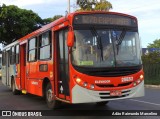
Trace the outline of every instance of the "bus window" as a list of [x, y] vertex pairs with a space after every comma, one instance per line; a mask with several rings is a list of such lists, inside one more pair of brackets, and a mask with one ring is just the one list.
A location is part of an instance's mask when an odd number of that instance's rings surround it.
[[16, 64], [19, 64], [19, 45], [16, 46], [16, 52], [15, 50], [16, 54], [15, 53], [16, 56], [15, 60]]
[[0, 64], [2, 63], [1, 60], [2, 62], [2, 57], [0, 57]]
[[28, 58], [29, 63], [30, 62], [32, 62], [36, 61], [36, 51], [37, 53], [36, 49], [37, 51], [36, 44], [36, 38], [33, 38], [29, 40], [29, 46], [28, 50], [29, 48], [28, 55], [29, 53]]
[[10, 63], [12, 66], [15, 62], [15, 47], [13, 46], [10, 51]]
[[39, 59], [42, 60], [50, 59], [51, 57], [51, 33], [49, 32], [47, 32], [45, 33], [40, 36], [39, 47]]
[[6, 59], [5, 61], [6, 57], [6, 52], [4, 50], [2, 53], [2, 65], [5, 66], [6, 64]]

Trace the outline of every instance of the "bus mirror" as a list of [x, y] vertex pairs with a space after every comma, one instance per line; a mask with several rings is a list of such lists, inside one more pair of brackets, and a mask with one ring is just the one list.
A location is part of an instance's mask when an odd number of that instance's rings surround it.
[[73, 31], [69, 31], [68, 33], [68, 37], [67, 42], [68, 47], [72, 47], [74, 44], [74, 32]]

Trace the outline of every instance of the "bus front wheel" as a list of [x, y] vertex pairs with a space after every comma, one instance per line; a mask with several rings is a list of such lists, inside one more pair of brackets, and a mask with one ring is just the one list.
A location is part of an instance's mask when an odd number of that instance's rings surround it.
[[45, 93], [46, 97], [46, 101], [47, 105], [50, 109], [54, 109], [59, 107], [61, 103], [61, 102], [57, 100], [53, 97], [54, 95], [52, 89], [52, 87], [50, 83], [48, 83], [46, 87], [46, 92], [45, 90], [46, 95]]

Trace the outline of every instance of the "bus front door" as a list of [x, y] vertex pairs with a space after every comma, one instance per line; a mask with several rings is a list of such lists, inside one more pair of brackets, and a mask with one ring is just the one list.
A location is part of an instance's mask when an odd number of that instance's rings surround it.
[[69, 92], [69, 73], [68, 56], [68, 47], [66, 43], [67, 37], [68, 29], [63, 29], [55, 32], [56, 46], [55, 45], [56, 49], [55, 48], [56, 52], [56, 60], [55, 58], [56, 65], [55, 69], [56, 73], [56, 78], [57, 84], [54, 85], [57, 85], [57, 91], [55, 92], [58, 92], [58, 97], [66, 100], [69, 100], [70, 93]]

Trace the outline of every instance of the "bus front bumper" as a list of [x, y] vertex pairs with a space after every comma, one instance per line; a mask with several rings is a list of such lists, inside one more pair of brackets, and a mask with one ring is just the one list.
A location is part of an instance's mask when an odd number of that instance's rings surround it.
[[140, 84], [135, 87], [128, 89], [126, 89], [122, 90], [122, 96], [118, 97], [117, 96], [115, 97], [111, 97], [110, 95], [110, 91], [97, 91], [89, 90], [85, 88], [81, 87], [78, 85], [75, 86], [72, 90], [72, 103], [84, 103], [99, 102], [114, 100], [125, 99], [129, 98], [140, 97], [144, 96], [144, 82], [143, 80]]

